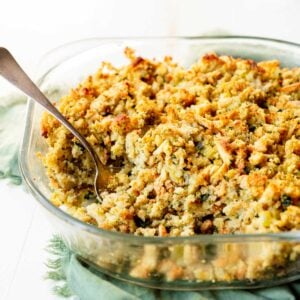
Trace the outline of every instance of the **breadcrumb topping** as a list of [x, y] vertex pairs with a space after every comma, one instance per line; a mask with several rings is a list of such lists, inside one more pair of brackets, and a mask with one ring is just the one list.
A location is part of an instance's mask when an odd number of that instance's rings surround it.
[[[43, 158], [53, 191], [51, 199], [55, 205], [64, 207], [76, 218], [104, 229], [147, 236], [188, 236], [198, 234], [257, 233], [287, 231], [300, 228], [300, 68], [281, 68], [279, 61], [265, 61], [257, 63], [253, 61], [210, 53], [204, 56], [188, 68], [179, 65], [167, 56], [162, 61], [136, 56], [132, 49], [127, 48], [125, 52], [130, 64], [118, 68], [104, 61], [97, 73], [87, 79], [58, 102], [58, 108], [85, 137], [95, 150], [104, 164], [119, 168], [112, 181], [108, 183], [109, 191], [102, 191], [103, 203], [97, 203], [93, 190], [94, 167], [89, 155], [68, 130], [46, 112], [41, 123], [41, 133], [49, 145], [48, 151]], [[166, 264], [160, 268], [172, 268]]]

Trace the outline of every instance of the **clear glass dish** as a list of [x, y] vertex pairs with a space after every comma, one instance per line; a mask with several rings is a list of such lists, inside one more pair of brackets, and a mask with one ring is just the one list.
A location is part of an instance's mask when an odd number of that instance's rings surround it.
[[[189, 237], [143, 237], [103, 230], [79, 221], [53, 205], [48, 199], [51, 193], [44, 167], [35, 153], [46, 151], [47, 147], [40, 133], [40, 120], [43, 109], [29, 99], [25, 131], [20, 156], [20, 165], [23, 177], [33, 195], [45, 210], [57, 231], [79, 258], [105, 273], [120, 279], [145, 286], [163, 289], [184, 290], [231, 288], [253, 288], [273, 285], [287, 282], [300, 278], [300, 231], [267, 234], [221, 235], [200, 235]], [[89, 74], [95, 73], [102, 60], [106, 60], [118, 65], [126, 62], [123, 51], [127, 45], [135, 49], [140, 56], [161, 58], [166, 55], [172, 55], [176, 61], [188, 66], [205, 53], [213, 51], [223, 54], [258, 60], [279, 59], [284, 66], [300, 66], [300, 45], [279, 41], [260, 38], [240, 37], [202, 37], [198, 38], [105, 39], [93, 39], [80, 41], [60, 47], [46, 55], [39, 65], [38, 84], [52, 101], [56, 101]]]

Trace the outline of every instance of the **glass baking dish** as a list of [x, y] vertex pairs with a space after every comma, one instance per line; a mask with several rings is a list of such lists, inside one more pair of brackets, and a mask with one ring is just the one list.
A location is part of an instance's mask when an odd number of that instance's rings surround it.
[[[33, 101], [29, 99], [25, 131], [20, 156], [20, 166], [23, 177], [33, 195], [44, 209], [60, 235], [81, 260], [93, 266], [102, 272], [123, 280], [149, 287], [178, 290], [191, 290], [229, 288], [254, 288], [280, 284], [300, 278], [300, 232], [296, 231], [270, 234], [208, 235], [200, 235], [188, 237], [144, 237], [103, 230], [79, 221], [53, 205], [48, 199], [51, 193], [44, 167], [35, 153], [46, 151], [47, 147], [40, 133], [40, 120], [43, 109]], [[126, 63], [123, 51], [126, 46], [134, 48], [139, 56], [161, 58], [166, 55], [170, 55], [179, 63], [188, 66], [205, 53], [210, 52], [260, 60], [279, 59], [284, 66], [300, 66], [300, 45], [270, 39], [247, 37], [198, 37], [191, 38], [92, 39], [80, 41], [63, 46], [47, 54], [39, 65], [38, 84], [52, 101], [58, 101], [61, 95], [65, 94], [88, 75], [95, 72], [103, 60], [109, 61], [116, 65]]]

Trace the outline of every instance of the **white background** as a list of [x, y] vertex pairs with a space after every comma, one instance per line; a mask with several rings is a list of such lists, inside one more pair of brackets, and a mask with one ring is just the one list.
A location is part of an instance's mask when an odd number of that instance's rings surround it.
[[[42, 55], [52, 48], [69, 41], [92, 37], [129, 36], [150, 36], [183, 35], [192, 36], [206, 34], [227, 34], [261, 36], [282, 39], [300, 43], [300, 23], [299, 19], [300, 7], [300, 1], [294, 0], [251, 0], [247, 1], [237, 0], [218, 1], [214, 0], [203, 1], [191, 0], [154, 0], [150, 1], [140, 0], [113, 0], [53, 1], [31, 0], [24, 1], [10, 0], [0, 0], [0, 45], [9, 48], [28, 72], [33, 75], [37, 64]], [[53, 231], [32, 197], [24, 192], [21, 187], [11, 187], [3, 180], [0, 185], [0, 299], [57, 299], [50, 293], [50, 284], [42, 279], [46, 269], [44, 265], [47, 255], [43, 250]], [[1, 95], [7, 90], [0, 88]], [[4, 86], [1, 80], [0, 86]]]

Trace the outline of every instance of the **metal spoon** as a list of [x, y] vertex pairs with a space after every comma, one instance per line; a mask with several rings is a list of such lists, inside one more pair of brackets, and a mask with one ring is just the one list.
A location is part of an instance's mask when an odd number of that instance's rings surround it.
[[95, 171], [94, 188], [99, 201], [100, 202], [102, 201], [99, 190], [106, 188], [112, 173], [108, 168], [102, 164], [96, 152], [86, 140], [73, 126], [56, 108], [47, 98], [33, 82], [23, 70], [19, 65], [14, 58], [7, 49], [0, 47], [0, 74], [7, 80], [27, 95], [32, 99], [36, 101], [41, 105], [51, 114], [73, 134], [81, 143], [91, 156], [93, 161], [95, 165]]

